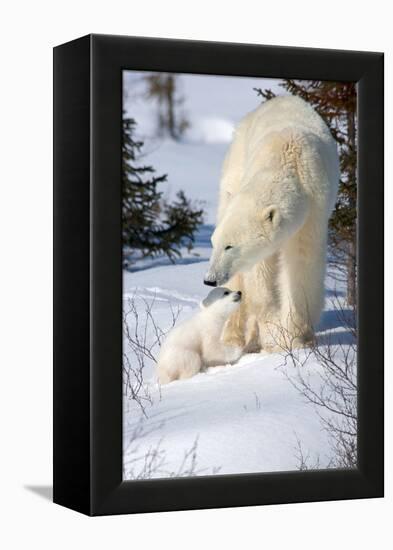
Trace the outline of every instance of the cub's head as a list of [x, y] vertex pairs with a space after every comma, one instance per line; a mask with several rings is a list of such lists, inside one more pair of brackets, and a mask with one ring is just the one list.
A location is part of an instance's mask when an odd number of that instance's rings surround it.
[[241, 301], [242, 293], [239, 291], [232, 291], [225, 287], [217, 287], [212, 290], [202, 302], [201, 305], [202, 308], [209, 308], [210, 311], [215, 312], [221, 316], [230, 316], [239, 306]]

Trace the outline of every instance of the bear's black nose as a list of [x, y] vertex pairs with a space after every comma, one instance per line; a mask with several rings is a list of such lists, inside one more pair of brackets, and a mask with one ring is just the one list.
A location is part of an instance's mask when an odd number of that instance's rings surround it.
[[211, 286], [215, 287], [217, 286], [217, 282], [215, 281], [208, 280], [204, 280], [204, 284], [208, 286]]
[[241, 297], [242, 296], [242, 292], [241, 291], [237, 291], [238, 296]]

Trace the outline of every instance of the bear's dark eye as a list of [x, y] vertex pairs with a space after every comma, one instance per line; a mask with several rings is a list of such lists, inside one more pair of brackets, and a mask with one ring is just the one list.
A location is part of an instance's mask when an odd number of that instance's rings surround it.
[[224, 250], [226, 251], [231, 249], [234, 247], [231, 245], [227, 245]]
[[230, 292], [226, 291], [225, 290], [224, 295], [229, 295], [229, 293]]

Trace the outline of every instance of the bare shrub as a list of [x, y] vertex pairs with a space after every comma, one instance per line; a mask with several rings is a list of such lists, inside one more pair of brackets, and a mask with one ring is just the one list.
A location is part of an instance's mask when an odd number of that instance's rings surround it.
[[156, 430], [160, 430], [164, 425], [164, 423], [146, 430], [142, 417], [132, 432], [129, 441], [128, 445], [123, 454], [128, 458], [124, 461], [123, 468], [123, 475], [125, 479], [132, 480], [149, 479], [163, 477], [191, 477], [210, 473], [214, 475], [220, 471], [220, 467], [213, 467], [211, 472], [206, 469], [198, 468], [197, 463], [198, 437], [196, 437], [192, 445], [189, 449], [184, 450], [182, 458], [177, 468], [173, 469], [168, 467], [167, 456], [166, 451], [163, 447], [163, 437], [155, 445], [148, 448], [147, 452], [140, 453], [139, 446], [144, 437]]
[[[357, 349], [357, 339], [356, 316], [355, 311], [344, 308], [342, 300], [335, 296], [332, 302], [334, 307], [334, 314], [345, 329], [342, 333], [329, 330], [311, 343], [309, 348], [297, 348], [292, 345], [293, 341], [282, 327], [279, 341], [284, 359], [283, 370], [286, 377], [293, 387], [304, 397], [306, 401], [314, 406], [325, 430], [327, 431], [334, 456], [327, 467], [346, 468], [357, 468], [357, 462]], [[297, 457], [300, 469], [313, 469], [317, 466], [309, 464], [309, 456], [305, 457], [304, 453], [298, 440], [297, 451]], [[315, 362], [319, 365], [319, 369], [315, 369]]]
[[[142, 297], [138, 297], [135, 293], [132, 297], [127, 299], [126, 305], [123, 309], [123, 334], [124, 338], [123, 353], [123, 395], [136, 401], [146, 417], [146, 405], [152, 404], [152, 398], [148, 387], [145, 383], [144, 376], [148, 362], [156, 363], [159, 349], [166, 334], [174, 327], [181, 312], [181, 307], [174, 308], [170, 304], [171, 318], [170, 325], [165, 331], [159, 327], [154, 317], [153, 311], [156, 300], [156, 295], [149, 301]], [[138, 311], [137, 300], [141, 300], [143, 307], [142, 312]]]
[[297, 434], [295, 434], [296, 440], [296, 445], [294, 450], [294, 454], [297, 461], [297, 469], [301, 471], [310, 470], [315, 470], [320, 469], [321, 466], [320, 461], [320, 457], [321, 456], [317, 455], [312, 459], [310, 452], [306, 452], [303, 447], [302, 443]]
[[160, 438], [157, 443], [146, 449], [141, 449], [144, 438], [153, 432], [159, 433], [164, 427], [164, 422], [147, 426], [145, 420], [147, 416], [147, 406], [153, 403], [149, 387], [145, 380], [146, 369], [148, 365], [157, 362], [158, 353], [165, 336], [175, 325], [181, 312], [181, 307], [174, 308], [170, 305], [170, 317], [169, 326], [164, 330], [158, 325], [154, 315], [154, 308], [156, 301], [156, 295], [150, 301], [134, 293], [132, 297], [128, 298], [123, 309], [123, 334], [124, 338], [123, 355], [123, 388], [124, 396], [135, 401], [138, 405], [142, 413], [139, 420], [126, 437], [127, 445], [123, 451], [124, 460], [123, 467], [123, 473], [124, 479], [137, 480], [165, 477], [189, 477], [211, 473], [215, 474], [219, 472], [220, 468], [212, 467], [211, 472], [197, 467], [198, 436], [196, 437], [191, 447], [185, 450], [176, 469], [171, 468], [168, 464], [167, 453], [164, 447], [164, 438]]

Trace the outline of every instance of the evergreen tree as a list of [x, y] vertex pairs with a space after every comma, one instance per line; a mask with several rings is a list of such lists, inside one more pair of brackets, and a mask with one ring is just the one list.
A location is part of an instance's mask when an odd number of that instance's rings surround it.
[[162, 192], [156, 188], [167, 180], [167, 175], [156, 176], [154, 167], [138, 164], [138, 158], [144, 143], [135, 139], [134, 134], [136, 123], [132, 118], [123, 118], [122, 167], [123, 200], [122, 207], [122, 228], [123, 244], [127, 246], [133, 251], [138, 251], [142, 257], [153, 257], [160, 254], [165, 254], [172, 261], [181, 254], [181, 247], [192, 249], [194, 241], [194, 234], [199, 225], [203, 222], [203, 211], [194, 207], [181, 190], [178, 192], [175, 200], [170, 203], [162, 198]]
[[[356, 166], [357, 162], [356, 111], [356, 84], [351, 82], [310, 81], [287, 79], [280, 84], [285, 90], [306, 100], [319, 113], [326, 123], [338, 145], [340, 160], [340, 182], [337, 200], [335, 208], [330, 219], [330, 229], [331, 249], [337, 256], [345, 258], [347, 275], [347, 300], [350, 305], [356, 304], [356, 227], [357, 213], [356, 209], [357, 187]], [[258, 95], [267, 100], [276, 95], [270, 90], [256, 89]]]
[[158, 134], [162, 136], [169, 135], [172, 139], [179, 140], [185, 130], [189, 127], [189, 123], [182, 112], [179, 113], [179, 109], [185, 100], [178, 95], [178, 81], [176, 75], [163, 73], [149, 74], [145, 79], [147, 86], [147, 90], [146, 94], [147, 98], [156, 100], [158, 105]]

